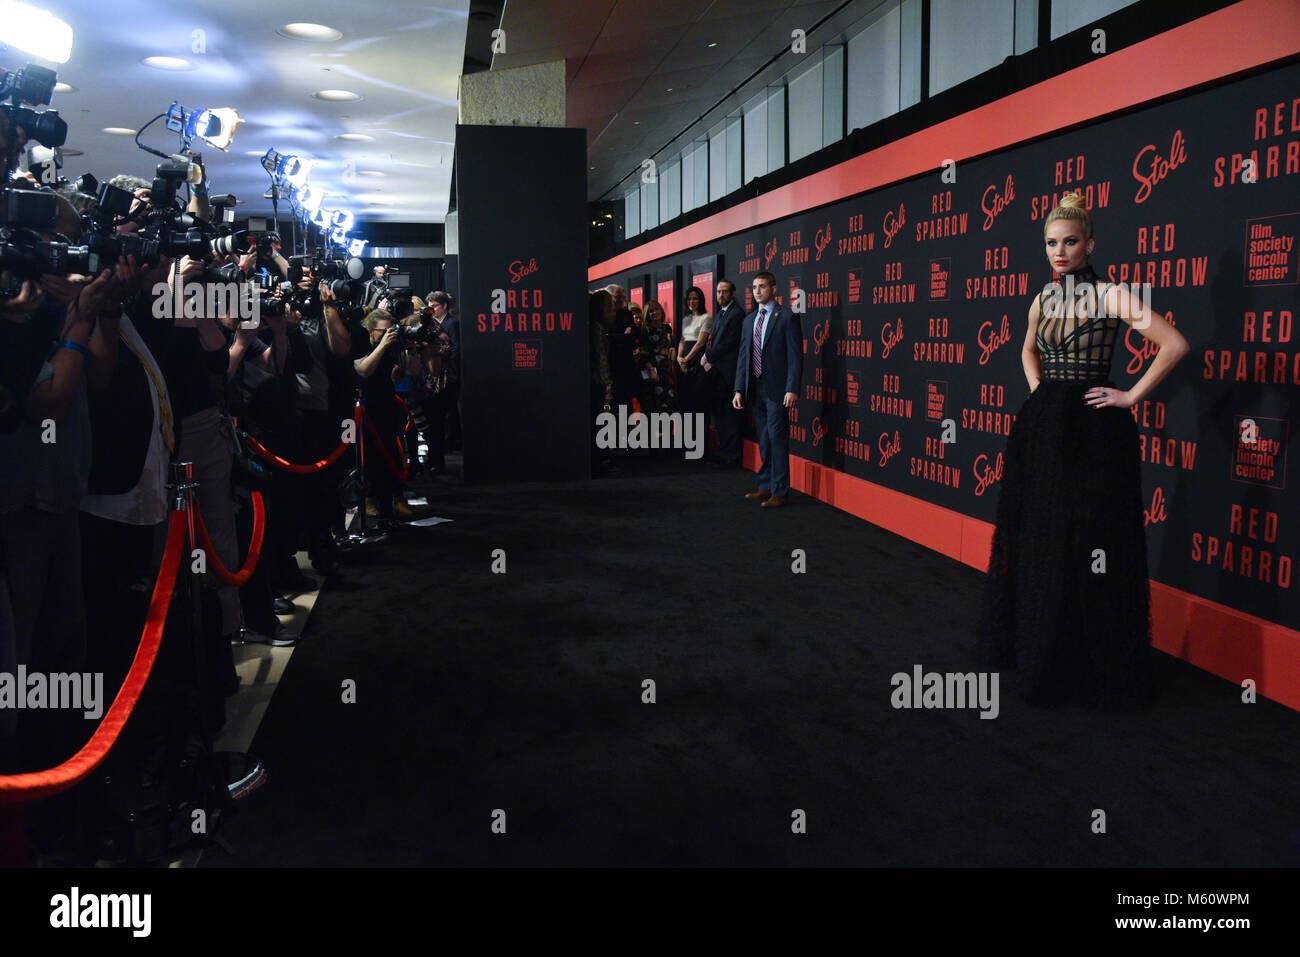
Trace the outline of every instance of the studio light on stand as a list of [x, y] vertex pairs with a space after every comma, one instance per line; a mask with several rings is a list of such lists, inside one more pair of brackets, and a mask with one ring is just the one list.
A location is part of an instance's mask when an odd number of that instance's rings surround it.
[[70, 57], [73, 40], [73, 31], [69, 24], [45, 10], [17, 0], [0, 0], [0, 42], [24, 51], [42, 59], [57, 63], [66, 63]]
[[174, 100], [167, 113], [167, 128], [180, 134], [185, 149], [194, 138], [199, 138], [215, 148], [225, 151], [229, 148], [237, 125], [243, 121], [236, 110], [229, 108], [188, 110]]

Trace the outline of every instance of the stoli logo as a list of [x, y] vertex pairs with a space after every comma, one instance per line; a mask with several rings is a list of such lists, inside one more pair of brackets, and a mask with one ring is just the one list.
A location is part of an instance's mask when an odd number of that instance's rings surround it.
[[509, 268], [509, 272], [512, 284], [517, 283], [524, 277], [538, 271], [539, 267], [535, 258], [531, 258], [526, 266], [519, 260], [514, 261]]
[[891, 441], [887, 432], [880, 435], [878, 442], [878, 446], [880, 453], [879, 467], [883, 467], [892, 456], [901, 450], [901, 439], [899, 431], [895, 431], [892, 441]]
[[986, 214], [986, 218], [983, 225], [983, 230], [987, 231], [991, 226], [994, 220], [1015, 197], [1012, 174], [1008, 174], [1005, 185], [1005, 194], [999, 196], [996, 185], [991, 185], [984, 191], [981, 207]]
[[777, 240], [774, 236], [771, 241], [765, 245], [765, 269], [770, 266], [778, 250]]
[[904, 203], [901, 203], [896, 218], [892, 210], [885, 214], [883, 225], [883, 230], [886, 236], [884, 247], [888, 249], [894, 236], [898, 233], [902, 226], [906, 224]]
[[900, 316], [896, 329], [891, 323], [887, 323], [882, 327], [881, 334], [881, 339], [883, 347], [881, 357], [884, 358], [888, 357], [894, 346], [903, 340], [903, 321]]
[[829, 336], [830, 320], [826, 319], [823, 323], [819, 323], [814, 326], [813, 335], [815, 346], [814, 355], [820, 354], [823, 345]]
[[1162, 522], [1167, 518], [1162, 487], [1157, 486], [1153, 493], [1150, 507], [1144, 510], [1144, 526]]
[[1011, 332], [1008, 318], [1004, 313], [1000, 330], [996, 333], [991, 332], [993, 325], [991, 321], [986, 321], [981, 325], [977, 339], [981, 348], [980, 365], [986, 365], [994, 351], [1011, 340]]
[[829, 222], [824, 229], [819, 229], [815, 236], [815, 245], [816, 255], [815, 259], [819, 261], [824, 251], [829, 245], [832, 240], [831, 227]]
[[[1161, 181], [1173, 170], [1185, 162], [1187, 158], [1181, 129], [1175, 131], [1171, 144], [1169, 161], [1165, 161], [1156, 150], [1154, 145], [1146, 145], [1135, 157], [1132, 169], [1134, 178], [1141, 184], [1134, 198], [1135, 203], [1143, 203], [1151, 193], [1153, 186]], [[1141, 171], [1145, 163], [1148, 170], [1145, 174]], [[1150, 152], [1149, 164], [1145, 159]]]
[[974, 493], [977, 496], [982, 496], [985, 490], [993, 483], [997, 481], [1002, 477], [1004, 464], [1003, 455], [1000, 451], [996, 457], [995, 463], [991, 468], [988, 464], [988, 456], [982, 452], [975, 460], [973, 469], [977, 482]]
[[812, 422], [811, 427], [813, 435], [813, 440], [812, 444], [815, 448], [820, 442], [826, 433], [826, 429], [821, 423], [820, 417], [815, 417]]
[[[1136, 374], [1141, 371], [1147, 359], [1154, 357], [1160, 349], [1155, 342], [1143, 336], [1139, 333], [1135, 334], [1132, 325], [1128, 325], [1125, 334], [1125, 347], [1132, 356], [1126, 367], [1126, 371], [1130, 374]], [[1175, 324], [1172, 316], [1167, 314], [1165, 318], [1171, 325]]]

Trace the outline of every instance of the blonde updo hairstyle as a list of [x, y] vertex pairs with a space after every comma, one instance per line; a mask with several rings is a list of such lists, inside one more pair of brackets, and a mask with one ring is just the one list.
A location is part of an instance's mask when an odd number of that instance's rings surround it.
[[1081, 224], [1085, 240], [1091, 242], [1094, 238], [1092, 219], [1081, 194], [1073, 192], [1062, 196], [1057, 206], [1052, 210], [1044, 224], [1044, 236], [1046, 240], [1047, 228], [1054, 220], [1063, 219], [1075, 221]]

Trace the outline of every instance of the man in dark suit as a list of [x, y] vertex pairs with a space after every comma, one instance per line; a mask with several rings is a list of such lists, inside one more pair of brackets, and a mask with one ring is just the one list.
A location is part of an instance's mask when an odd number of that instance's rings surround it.
[[741, 436], [744, 414], [732, 405], [732, 390], [735, 380], [742, 328], [745, 320], [743, 308], [735, 299], [735, 284], [726, 278], [717, 283], [716, 293], [717, 307], [714, 317], [710, 341], [701, 364], [706, 371], [716, 367], [719, 371], [720, 384], [714, 410], [720, 443], [715, 465], [722, 468], [737, 468], [742, 464]]
[[798, 319], [791, 311], [775, 301], [775, 276], [769, 272], [760, 272], [754, 278], [752, 287], [757, 309], [744, 319], [734, 385], [733, 408], [740, 410], [746, 401], [752, 403], [761, 459], [757, 490], [746, 494], [747, 498], [760, 500], [764, 508], [785, 506], [789, 487], [789, 435], [788, 410], [795, 406], [801, 382], [803, 354], [802, 335]]

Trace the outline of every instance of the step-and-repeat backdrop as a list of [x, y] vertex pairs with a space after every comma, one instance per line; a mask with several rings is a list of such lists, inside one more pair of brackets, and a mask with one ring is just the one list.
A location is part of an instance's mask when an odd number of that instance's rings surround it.
[[[1300, 397], [1300, 262], [1300, 66], [1289, 66], [1211, 89], [829, 205], [608, 277], [655, 298], [660, 289], [685, 290], [664, 279], [703, 273], [700, 261], [716, 255], [717, 278], [731, 278], [752, 311], [749, 283], [759, 270], [774, 272], [783, 303], [804, 292], [805, 386], [792, 420], [792, 454], [980, 519], [993, 521], [1007, 433], [1029, 391], [1020, 358], [1031, 300], [1053, 276], [1042, 239], [1045, 218], [1065, 192], [1082, 192], [1094, 217], [1096, 247], [1091, 263], [1105, 280], [1150, 284], [1152, 305], [1185, 336], [1193, 350], [1147, 399], [1131, 409], [1140, 432], [1151, 575], [1158, 581], [1287, 626], [1300, 629], [1300, 587], [1295, 560], [1300, 540], [1300, 498], [1287, 476]], [[1116, 345], [1112, 377], [1122, 389], [1137, 383], [1156, 351], [1140, 332], [1125, 326]], [[948, 419], [956, 441], [941, 441]]]

